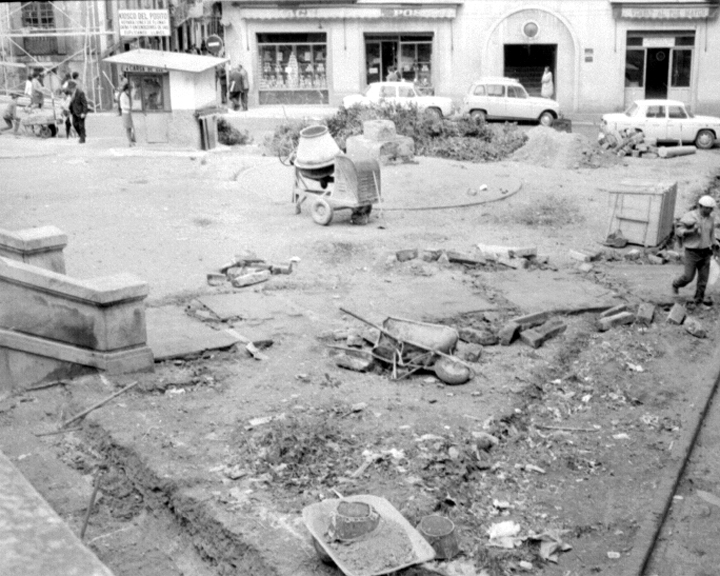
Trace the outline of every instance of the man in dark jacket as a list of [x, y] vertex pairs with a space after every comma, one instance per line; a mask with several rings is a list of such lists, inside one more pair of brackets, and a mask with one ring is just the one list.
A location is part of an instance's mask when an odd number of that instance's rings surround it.
[[79, 143], [85, 143], [86, 136], [85, 125], [85, 120], [88, 110], [87, 100], [84, 92], [78, 87], [76, 82], [70, 81], [67, 88], [68, 92], [71, 96], [69, 108], [72, 118], [74, 127], [79, 137]]

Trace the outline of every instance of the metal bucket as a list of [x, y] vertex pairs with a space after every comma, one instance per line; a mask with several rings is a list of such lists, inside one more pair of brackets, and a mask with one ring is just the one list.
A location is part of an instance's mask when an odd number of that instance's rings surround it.
[[322, 125], [313, 125], [303, 129], [300, 133], [300, 137], [296, 154], [296, 158], [294, 163], [296, 167], [302, 170], [315, 170], [327, 167], [333, 167], [335, 160], [335, 156], [340, 153], [340, 149], [335, 141], [330, 134], [327, 127]]

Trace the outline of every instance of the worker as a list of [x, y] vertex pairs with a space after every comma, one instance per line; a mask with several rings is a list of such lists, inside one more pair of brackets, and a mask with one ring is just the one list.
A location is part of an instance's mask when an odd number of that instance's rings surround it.
[[13, 134], [18, 138], [18, 131], [20, 124], [20, 119], [18, 115], [17, 107], [18, 93], [11, 93], [11, 100], [8, 104], [4, 113], [3, 118], [6, 124], [6, 127], [0, 127], [0, 133], [8, 130], [13, 129]]
[[675, 228], [675, 233], [684, 248], [684, 273], [672, 282], [672, 293], [677, 296], [680, 288], [691, 283], [697, 272], [697, 280], [694, 301], [695, 305], [704, 304], [710, 306], [714, 303], [711, 298], [705, 294], [709, 276], [711, 258], [719, 253], [720, 247], [715, 237], [713, 211], [716, 206], [716, 202], [712, 196], [706, 195], [700, 197], [695, 208], [682, 216]]

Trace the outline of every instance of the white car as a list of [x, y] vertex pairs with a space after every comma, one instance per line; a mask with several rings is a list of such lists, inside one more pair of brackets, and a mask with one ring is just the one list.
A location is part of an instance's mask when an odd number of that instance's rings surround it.
[[707, 116], [695, 116], [688, 112], [683, 102], [674, 100], [649, 99], [651, 100], [636, 100], [624, 113], [610, 113], [602, 116], [601, 131], [606, 134], [629, 129], [643, 133], [646, 137], [653, 137], [660, 141], [669, 141], [687, 143], [693, 143], [700, 149], [711, 149], [720, 133], [720, 118]]
[[461, 112], [483, 120], [519, 120], [536, 121], [545, 126], [551, 126], [557, 118], [561, 117], [559, 104], [553, 99], [529, 96], [525, 88], [516, 79], [504, 77], [486, 77], [473, 82], [463, 100]]
[[343, 107], [348, 108], [354, 105], [369, 105], [385, 103], [396, 103], [402, 105], [416, 105], [419, 110], [431, 113], [440, 118], [451, 115], [453, 111], [453, 103], [451, 98], [438, 96], [430, 96], [420, 95], [413, 84], [409, 82], [378, 82], [369, 84], [363, 94], [348, 95], [343, 100]]

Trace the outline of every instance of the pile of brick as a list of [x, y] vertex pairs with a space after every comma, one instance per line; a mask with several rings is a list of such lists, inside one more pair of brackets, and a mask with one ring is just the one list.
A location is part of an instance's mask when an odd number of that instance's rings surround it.
[[[634, 311], [629, 304], [620, 304], [599, 314], [596, 324], [599, 331], [604, 332], [621, 325], [637, 324], [648, 327], [654, 322], [656, 310], [654, 305], [650, 303], [640, 303]], [[699, 319], [687, 315], [687, 310], [681, 303], [675, 303], [666, 317], [666, 322], [670, 324], [682, 325], [689, 334], [699, 338], [705, 338], [707, 334], [705, 329]]]
[[567, 325], [560, 319], [554, 316], [551, 312], [545, 311], [526, 315], [509, 320], [498, 332], [499, 342], [501, 345], [508, 346], [518, 339], [533, 348], [539, 348], [548, 340], [563, 333], [567, 329]]
[[623, 131], [602, 134], [599, 143], [602, 149], [612, 152], [621, 157], [625, 156], [640, 157], [648, 159], [659, 158], [659, 150], [657, 144], [657, 139], [652, 137], [646, 137], [643, 133], [628, 129]]
[[621, 261], [643, 265], [661, 265], [680, 261], [681, 257], [680, 253], [674, 250], [654, 248], [632, 248], [626, 251], [622, 251], [617, 249], [607, 248], [598, 250], [571, 249], [568, 254], [570, 258], [579, 262], [578, 269], [582, 272], [589, 272], [593, 270], [595, 263], [604, 261], [608, 262]]
[[207, 274], [207, 281], [210, 286], [222, 286], [229, 283], [237, 289], [267, 281], [271, 275], [282, 274], [291, 274], [295, 263], [299, 262], [299, 258], [295, 257], [291, 258], [288, 264], [279, 265], [269, 263], [258, 257], [252, 252], [247, 251], [236, 255], [216, 272]]
[[424, 249], [413, 248], [397, 251], [392, 261], [404, 262], [417, 259], [427, 262], [451, 263], [460, 264], [470, 268], [489, 267], [502, 267], [514, 269], [547, 268], [555, 269], [550, 265], [548, 256], [538, 255], [536, 247], [508, 247], [479, 244], [471, 251], [463, 251], [434, 249], [430, 248]]

